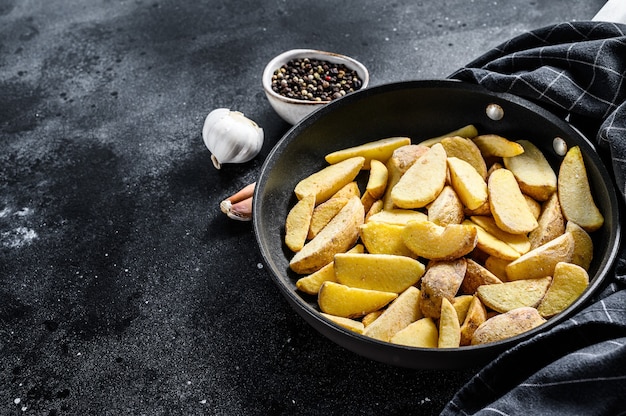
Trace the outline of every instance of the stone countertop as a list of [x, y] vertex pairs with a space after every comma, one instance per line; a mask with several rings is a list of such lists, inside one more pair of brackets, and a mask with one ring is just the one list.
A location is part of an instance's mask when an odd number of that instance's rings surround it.
[[[291, 48], [314, 48], [349, 54], [369, 67], [372, 85], [405, 80], [441, 78], [505, 40], [527, 30], [566, 20], [589, 20], [602, 6], [603, 0], [428, 1], [302, 1], [58, 0], [38, 2], [0, 0], [0, 329], [0, 415], [198, 415], [436, 414], [478, 369], [447, 371], [401, 369], [364, 359], [323, 338], [290, 309], [264, 268], [250, 224], [228, 220], [219, 210], [219, 201], [255, 179], [270, 149], [290, 127], [273, 112], [262, 91], [260, 77], [265, 64], [276, 54]], [[215, 169], [200, 136], [206, 114], [218, 106], [240, 111], [265, 128], [265, 145], [252, 162]]]

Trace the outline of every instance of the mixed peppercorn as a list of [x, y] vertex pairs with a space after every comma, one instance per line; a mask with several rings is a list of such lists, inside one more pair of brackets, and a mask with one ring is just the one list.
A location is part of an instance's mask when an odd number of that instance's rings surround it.
[[362, 82], [355, 71], [347, 67], [343, 64], [333, 63], [324, 60], [305, 58], [298, 58], [288, 62], [276, 70], [272, 77], [272, 87], [273, 91], [285, 97], [310, 101], [331, 101], [361, 88]]

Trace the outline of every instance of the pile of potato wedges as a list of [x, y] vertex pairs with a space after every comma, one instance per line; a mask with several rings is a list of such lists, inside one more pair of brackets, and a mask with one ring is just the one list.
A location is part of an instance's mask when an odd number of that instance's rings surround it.
[[540, 150], [529, 140], [514, 141], [494, 134], [479, 134], [473, 124], [414, 145], [409, 137], [390, 137], [335, 151], [325, 156], [326, 167], [303, 178], [293, 189], [297, 199], [285, 219], [285, 244], [294, 254], [289, 263], [290, 269], [297, 275], [296, 288], [306, 296], [316, 296], [321, 314], [338, 325], [368, 337], [391, 343], [423, 348], [452, 348], [496, 342], [525, 332], [542, 324], [571, 305], [589, 285], [588, 271], [593, 257], [592, 233], [602, 227], [604, 219], [594, 201], [580, 147], [570, 147], [555, 172]]

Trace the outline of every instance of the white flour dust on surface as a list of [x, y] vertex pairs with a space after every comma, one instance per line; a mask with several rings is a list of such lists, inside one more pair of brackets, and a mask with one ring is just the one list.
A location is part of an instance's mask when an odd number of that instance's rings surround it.
[[[13, 224], [9, 224], [10, 231], [0, 230], [0, 246], [8, 248], [19, 248], [23, 246], [28, 245], [38, 238], [37, 232], [33, 229], [23, 225]], [[4, 207], [0, 212], [0, 218], [17, 218], [18, 220], [22, 220], [32, 215], [34, 211], [31, 208], [25, 207], [19, 210], [15, 211], [9, 207]]]

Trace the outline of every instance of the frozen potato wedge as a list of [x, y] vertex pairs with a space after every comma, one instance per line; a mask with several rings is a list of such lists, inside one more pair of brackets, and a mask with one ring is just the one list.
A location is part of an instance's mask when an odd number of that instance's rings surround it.
[[534, 279], [525, 279], [507, 282], [501, 284], [483, 285], [479, 287], [476, 292], [477, 295], [485, 306], [500, 313], [504, 313], [520, 307], [535, 307], [545, 295], [552, 279], [549, 275], [545, 277]]
[[407, 137], [391, 137], [370, 142], [360, 145], [343, 149], [330, 153], [325, 156], [325, 160], [330, 164], [335, 164], [344, 160], [355, 157], [363, 157], [365, 161], [362, 169], [370, 169], [371, 160], [377, 160], [385, 163], [391, 156], [396, 148], [411, 144], [411, 140]]
[[396, 207], [403, 208], [421, 208], [432, 202], [441, 191], [445, 184], [447, 172], [447, 157], [444, 148], [439, 144], [435, 144], [410, 167], [401, 177], [391, 191], [391, 198]]
[[529, 208], [521, 192], [517, 182], [512, 172], [507, 169], [496, 169], [489, 177], [488, 182], [489, 200], [491, 212], [496, 223], [500, 229], [512, 234], [525, 234], [535, 229], [538, 225], [536, 220]]
[[384, 163], [376, 159], [372, 159], [370, 163], [370, 173], [366, 187], [366, 191], [375, 199], [381, 198], [384, 194], [386, 187], [388, 179], [388, 172], [387, 168]]
[[579, 147], [576, 146], [569, 149], [560, 166], [558, 181], [558, 193], [563, 213], [566, 219], [577, 224], [588, 232], [594, 231], [600, 228], [604, 222], [603, 216], [597, 207], [592, 194], [582, 154]]
[[527, 235], [523, 234], [512, 234], [501, 230], [497, 225], [493, 217], [487, 216], [471, 216], [470, 219], [473, 223], [479, 226], [499, 240], [504, 242], [510, 246], [520, 254], [524, 254], [530, 250], [531, 244]]
[[337, 316], [332, 315], [324, 313], [321, 313], [321, 315], [344, 328], [345, 328], [359, 334], [363, 334], [364, 328], [364, 324], [361, 322], [353, 319]]
[[476, 246], [486, 254], [508, 260], [514, 260], [520, 257], [520, 253], [503, 241], [493, 235], [471, 220], [466, 220], [462, 223], [469, 226], [473, 226], [476, 228], [477, 236], [477, 242]]
[[[330, 199], [318, 205], [313, 209], [308, 232], [307, 239], [311, 239], [315, 237], [346, 204], [349, 198], [339, 197], [331, 197]], [[301, 201], [305, 200], [308, 197], [304, 197]]]
[[446, 297], [442, 299], [440, 318], [439, 321], [439, 327], [438, 348], [458, 348], [460, 345], [460, 325], [457, 313], [454, 307]]
[[395, 299], [380, 315], [376, 320], [367, 325], [363, 334], [370, 337], [384, 341], [389, 341], [396, 333], [422, 317], [419, 307], [420, 292], [417, 288], [410, 286]]
[[367, 314], [361, 319], [361, 321], [364, 325], [366, 327], [373, 323], [377, 318], [381, 316], [385, 309], [380, 309], [375, 311], [374, 311]]
[[285, 224], [285, 243], [292, 252], [297, 252], [302, 249], [306, 241], [310, 226], [315, 205], [315, 195], [307, 195], [301, 199], [292, 207], [287, 216]]
[[439, 136], [433, 137], [420, 142], [420, 145], [427, 146], [429, 147], [437, 143], [441, 143], [442, 140], [446, 138], [451, 137], [457, 136], [465, 138], [472, 138], [478, 135], [478, 132], [475, 126], [470, 124]]
[[472, 140], [480, 150], [482, 155], [484, 158], [497, 157], [513, 157], [524, 153], [524, 147], [518, 143], [507, 139], [501, 136], [494, 134], [486, 134], [474, 137]]
[[484, 264], [485, 268], [492, 273], [499, 279], [504, 282], [509, 280], [506, 274], [506, 266], [511, 263], [511, 261], [498, 258], [494, 256], [489, 256], [485, 259]]
[[589, 284], [589, 277], [585, 269], [577, 265], [570, 263], [558, 263], [555, 268], [553, 279], [551, 284], [547, 292], [537, 307], [538, 312], [545, 318], [551, 317], [561, 312], [571, 305], [575, 300], [581, 296]]
[[304, 247], [293, 256], [290, 262], [290, 267], [295, 273], [302, 274], [308, 274], [313, 273], [332, 261], [336, 253], [344, 252], [351, 248], [356, 242], [359, 236], [359, 228], [364, 220], [364, 211], [362, 203], [358, 197], [353, 196], [346, 204], [338, 214], [318, 233], [316, 237], [305, 244]]
[[356, 181], [351, 181], [338, 190], [331, 198], [345, 198], [349, 199], [350, 197], [355, 196], [361, 197], [361, 193]]
[[467, 266], [466, 273], [460, 288], [461, 292], [470, 295], [475, 293], [479, 287], [483, 285], [498, 284], [502, 283], [502, 281], [485, 267], [471, 259], [466, 259]]
[[476, 329], [487, 320], [487, 312], [485, 307], [477, 296], [473, 295], [465, 318], [460, 328], [461, 339], [460, 340], [460, 345], [465, 346], [471, 344], [472, 337]]
[[373, 311], [380, 309], [398, 297], [397, 293], [376, 291], [349, 287], [335, 282], [326, 281], [322, 284], [318, 296], [318, 304], [322, 312], [332, 315], [348, 318], [354, 318], [363, 316]]
[[425, 266], [417, 260], [404, 256], [381, 254], [337, 253], [334, 258], [334, 269], [337, 282], [352, 287], [389, 292], [401, 293], [411, 286], [417, 283], [424, 273]]
[[365, 161], [364, 157], [354, 157], [326, 167], [318, 171], [303, 179], [295, 186], [294, 191], [299, 200], [308, 195], [315, 195], [315, 199], [318, 204], [324, 202], [346, 185], [353, 181], [361, 170]]
[[471, 210], [477, 209], [487, 201], [488, 197], [487, 184], [482, 176], [476, 170], [473, 166], [464, 160], [454, 157], [448, 157], [447, 162], [449, 170], [451, 184], [465, 207]]
[[502, 314], [496, 315], [488, 319], [476, 329], [472, 337], [471, 345], [477, 345], [500, 341], [524, 333], [546, 322], [545, 318], [541, 317], [536, 309], [531, 307], [522, 307]]
[[593, 253], [594, 249], [593, 242], [590, 236], [583, 228], [568, 220], [565, 227], [565, 232], [571, 233], [574, 239], [574, 250], [571, 262], [582, 267], [586, 270], [589, 270], [590, 265], [593, 258]]
[[367, 211], [365, 217], [365, 222], [369, 221], [369, 218], [374, 215], [382, 211], [383, 205], [383, 201], [380, 199], [374, 202]]
[[428, 348], [437, 348], [439, 336], [437, 326], [431, 318], [421, 318], [396, 333], [390, 340], [391, 343], [413, 347]]
[[413, 164], [418, 159], [427, 152], [429, 151], [429, 147], [418, 145], [408, 145], [397, 148], [393, 153], [391, 157], [387, 162], [386, 165], [388, 172], [388, 180], [384, 196], [383, 197], [383, 209], [386, 210], [392, 209], [395, 207], [391, 196], [391, 192], [393, 188], [398, 182], [402, 176]]
[[444, 188], [432, 203], [427, 206], [427, 220], [432, 222], [438, 225], [443, 226], [450, 224], [460, 224], [465, 217], [463, 205], [457, 194], [451, 186], [444, 186]]
[[533, 279], [553, 275], [556, 264], [560, 262], [571, 262], [574, 251], [574, 238], [571, 233], [566, 233], [535, 249], [530, 251], [507, 265], [505, 270], [508, 280]]
[[[296, 281], [296, 286], [298, 290], [311, 295], [317, 295], [322, 284], [326, 281], [331, 281], [336, 282], [334, 267], [334, 262], [331, 262], [318, 270], [307, 276], [300, 278]], [[348, 253], [364, 253], [364, 247], [362, 244], [358, 244], [348, 251]]]
[[376, 222], [380, 222], [399, 225], [406, 225], [410, 221], [424, 221], [428, 220], [428, 216], [420, 211], [411, 210], [395, 208], [393, 209], [383, 210], [369, 217], [368, 221]]
[[470, 164], [480, 175], [485, 180], [487, 176], [487, 168], [486, 163], [482, 155], [480, 150], [472, 140], [461, 136], [454, 136], [450, 137], [446, 137], [440, 141], [445, 150], [448, 157], [455, 157], [463, 160]]
[[538, 247], [565, 233], [565, 220], [562, 213], [557, 193], [553, 193], [546, 202], [544, 202], [541, 213], [538, 219], [538, 227], [529, 233], [528, 238], [530, 244], [530, 248], [533, 249]]
[[557, 179], [556, 174], [543, 154], [532, 142], [525, 140], [519, 140], [517, 143], [524, 147], [524, 152], [516, 156], [503, 158], [504, 166], [513, 173], [523, 193], [528, 195], [539, 201], [545, 201], [557, 188]]
[[376, 254], [387, 254], [405, 256], [414, 258], [418, 257], [405, 244], [403, 238], [404, 226], [396, 224], [374, 221], [370, 221], [360, 226], [360, 238], [369, 253]]
[[446, 298], [451, 301], [457, 294], [466, 272], [466, 260], [463, 258], [451, 261], [446, 261], [430, 262], [424, 275], [421, 282], [421, 293], [420, 308], [424, 316], [430, 317], [438, 319], [440, 315], [442, 298]]
[[468, 311], [468, 309], [473, 298], [473, 295], [458, 295], [453, 298], [452, 304], [457, 313], [458, 318], [459, 320], [459, 324], [463, 322]]
[[452, 224], [442, 227], [429, 221], [412, 221], [405, 226], [402, 235], [404, 243], [415, 255], [433, 260], [449, 260], [459, 258], [469, 253], [476, 247], [477, 241], [477, 231], [475, 226], [463, 224]]

